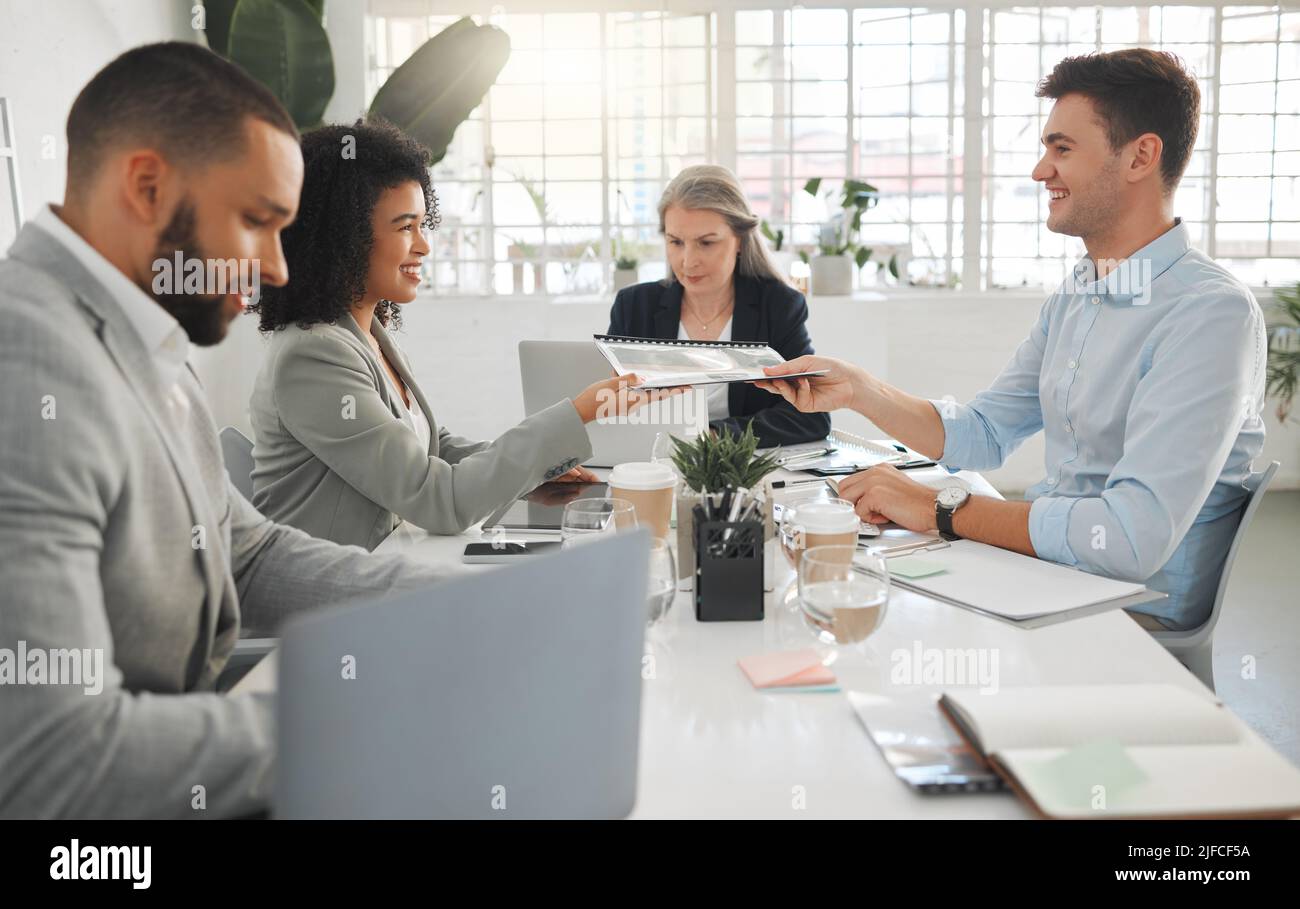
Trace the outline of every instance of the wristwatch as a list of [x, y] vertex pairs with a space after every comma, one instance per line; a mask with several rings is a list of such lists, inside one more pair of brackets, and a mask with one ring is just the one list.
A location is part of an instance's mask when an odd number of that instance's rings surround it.
[[938, 491], [935, 504], [936, 524], [942, 539], [949, 541], [960, 539], [959, 535], [954, 532], [952, 522], [953, 514], [968, 501], [970, 494], [969, 490], [960, 486], [950, 486]]

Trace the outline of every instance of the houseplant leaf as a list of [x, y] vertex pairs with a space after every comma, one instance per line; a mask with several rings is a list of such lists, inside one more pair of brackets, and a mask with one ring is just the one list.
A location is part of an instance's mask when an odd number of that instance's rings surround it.
[[334, 68], [328, 38], [319, 18], [319, 12], [305, 0], [239, 0], [235, 7], [230, 26], [228, 57], [269, 88], [284, 105], [299, 128], [303, 129], [318, 125], [334, 90]]
[[376, 94], [369, 111], [391, 122], [430, 149], [435, 164], [445, 156], [457, 128], [481, 102], [510, 56], [510, 42], [506, 33], [492, 26], [477, 26], [467, 17], [459, 20], [425, 43], [393, 73]]
[[204, 0], [204, 30], [208, 43], [209, 49], [223, 56], [228, 56], [230, 26], [237, 0]]

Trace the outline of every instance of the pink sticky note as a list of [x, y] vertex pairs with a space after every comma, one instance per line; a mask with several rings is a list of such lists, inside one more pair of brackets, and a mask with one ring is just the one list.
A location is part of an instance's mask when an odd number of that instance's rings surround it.
[[757, 689], [779, 686], [823, 685], [833, 683], [835, 679], [834, 673], [827, 667], [823, 665], [819, 656], [815, 650], [809, 649], [768, 653], [741, 658], [737, 664]]

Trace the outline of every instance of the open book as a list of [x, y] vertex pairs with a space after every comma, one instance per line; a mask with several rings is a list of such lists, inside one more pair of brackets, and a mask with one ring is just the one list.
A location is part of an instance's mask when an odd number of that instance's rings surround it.
[[[593, 335], [596, 345], [618, 375], [637, 374], [643, 381], [637, 388], [657, 388], [752, 381], [767, 378], [762, 368], [787, 362], [778, 352], [762, 342], [718, 342], [637, 338], [605, 335]], [[797, 373], [787, 377], [825, 375], [827, 370]]]
[[946, 692], [939, 700], [940, 710], [975, 751], [1039, 814], [1052, 818], [1255, 817], [1300, 815], [1300, 771], [1265, 743], [1211, 695], [1168, 684], [1119, 684], [1004, 688], [992, 695], [970, 690]]

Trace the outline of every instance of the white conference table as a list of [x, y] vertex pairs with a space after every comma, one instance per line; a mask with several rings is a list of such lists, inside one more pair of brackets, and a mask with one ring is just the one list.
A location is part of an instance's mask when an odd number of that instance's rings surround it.
[[[894, 775], [848, 703], [847, 690], [886, 695], [940, 690], [941, 686], [890, 684], [891, 655], [897, 648], [987, 648], [998, 653], [998, 686], [1165, 682], [1204, 692], [1202, 684], [1121, 610], [1031, 630], [1022, 629], [894, 587], [884, 622], [863, 648], [840, 653], [832, 666], [842, 690], [836, 693], [763, 693], [755, 690], [737, 666], [738, 658], [760, 653], [816, 646], [787, 590], [795, 574], [777, 552], [775, 590], [767, 595], [763, 622], [700, 623], [694, 617], [692, 592], [679, 591], [668, 617], [647, 632], [645, 652], [652, 657], [653, 677], [643, 682], [638, 796], [633, 818], [1024, 818], [1032, 815], [1011, 793], [917, 794]], [[497, 566], [465, 565], [459, 559], [466, 543], [487, 538], [476, 528], [457, 536], [433, 536], [404, 523], [376, 551], [403, 552], [456, 573], [495, 570]], [[262, 660], [235, 688], [236, 692], [274, 689], [275, 659]], [[978, 493], [998, 495], [979, 474], [959, 473]], [[943, 473], [938, 467], [908, 472], [921, 480]], [[510, 539], [556, 538], [512, 533]]]

